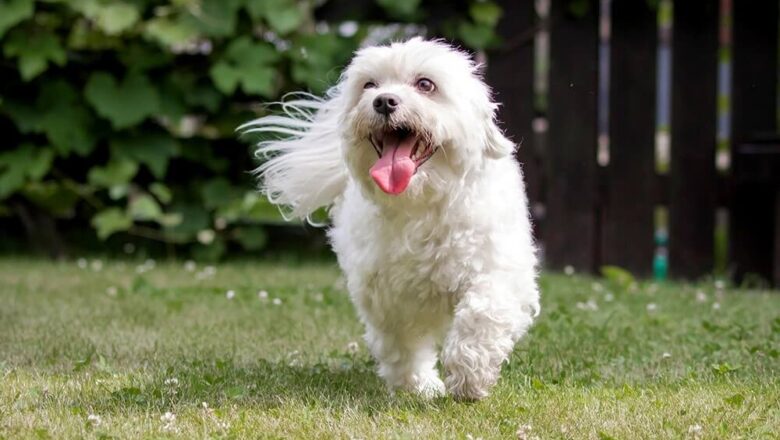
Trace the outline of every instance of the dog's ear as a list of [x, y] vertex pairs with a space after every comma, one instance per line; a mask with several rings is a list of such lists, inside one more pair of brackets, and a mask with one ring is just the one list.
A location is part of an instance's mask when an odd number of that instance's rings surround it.
[[515, 144], [504, 135], [502, 131], [498, 126], [493, 115], [490, 115], [485, 125], [486, 129], [485, 138], [485, 151], [488, 156], [492, 158], [501, 158], [513, 153], [515, 149]]

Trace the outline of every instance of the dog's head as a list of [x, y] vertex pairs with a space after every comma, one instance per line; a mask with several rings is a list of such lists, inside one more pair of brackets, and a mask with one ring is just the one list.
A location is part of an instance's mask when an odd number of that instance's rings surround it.
[[371, 47], [358, 51], [343, 76], [338, 88], [345, 106], [341, 117], [342, 131], [346, 147], [345, 156], [353, 176], [361, 183], [368, 194], [389, 201], [385, 194], [416, 198], [450, 189], [487, 160], [503, 157], [511, 153], [515, 145], [502, 134], [495, 122], [496, 104], [491, 101], [490, 91], [480, 78], [475, 64], [468, 55], [444, 43], [415, 38], [408, 41], [387, 46]]

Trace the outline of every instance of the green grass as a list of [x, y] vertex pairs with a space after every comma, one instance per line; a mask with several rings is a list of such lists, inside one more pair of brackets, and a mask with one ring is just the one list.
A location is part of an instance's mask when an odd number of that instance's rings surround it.
[[[202, 279], [179, 263], [163, 263], [139, 276], [136, 263], [107, 262], [100, 271], [79, 268], [75, 262], [58, 263], [0, 258], [0, 438], [292, 437], [297, 438], [517, 438], [518, 428], [531, 426], [528, 438], [778, 438], [780, 431], [780, 293], [718, 289], [712, 283], [659, 285], [648, 283], [626, 289], [587, 277], [547, 275], [542, 278], [543, 312], [536, 325], [515, 351], [491, 397], [475, 404], [458, 403], [448, 398], [426, 402], [409, 395], [390, 396], [374, 374], [372, 362], [360, 337], [362, 331], [334, 266], [327, 264], [293, 265], [244, 262], [219, 265], [214, 276]], [[171, 424], [160, 419], [168, 411], [176, 416]], [[270, 293], [266, 301], [257, 298], [260, 288]], [[350, 342], [360, 342], [356, 353], [350, 350]], [[99, 416], [100, 423], [89, 422], [89, 415]], [[236, 292], [233, 300], [225, 297], [228, 290]]]

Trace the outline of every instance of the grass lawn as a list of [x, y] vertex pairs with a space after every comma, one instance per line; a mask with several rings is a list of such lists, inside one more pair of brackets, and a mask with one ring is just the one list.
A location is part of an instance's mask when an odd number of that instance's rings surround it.
[[780, 438], [780, 293], [719, 289], [714, 283], [659, 285], [645, 282], [634, 288], [622, 288], [610, 282], [581, 276], [545, 275], [542, 279], [542, 316], [517, 348], [492, 396], [481, 402], [466, 405], [447, 398], [426, 402], [409, 395], [390, 396], [373, 372], [373, 363], [361, 339], [361, 329], [334, 265], [324, 263], [303, 265], [242, 262], [219, 265], [212, 271], [200, 266], [189, 272], [182, 262], [149, 264], [122, 262], [54, 263], [34, 260], [0, 259], [0, 438], [158, 438], [162, 437], [425, 438], [570, 438], [574, 439], [697, 438]]

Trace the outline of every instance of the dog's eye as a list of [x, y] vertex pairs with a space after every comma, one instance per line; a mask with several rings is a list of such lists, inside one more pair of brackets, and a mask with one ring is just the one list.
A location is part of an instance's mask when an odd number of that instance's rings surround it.
[[423, 92], [428, 93], [429, 93], [434, 91], [436, 87], [434, 83], [430, 80], [426, 78], [422, 78], [417, 81], [416, 85], [417, 89]]
[[376, 88], [377, 86], [377, 84], [376, 83], [372, 81], [369, 81], [364, 84], [363, 89], [367, 89]]

